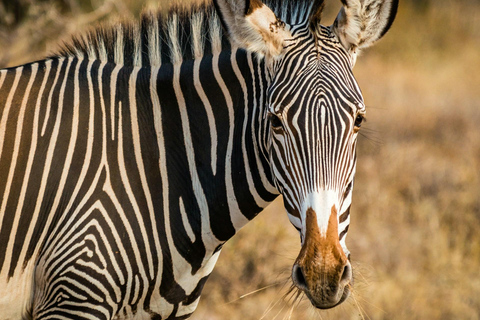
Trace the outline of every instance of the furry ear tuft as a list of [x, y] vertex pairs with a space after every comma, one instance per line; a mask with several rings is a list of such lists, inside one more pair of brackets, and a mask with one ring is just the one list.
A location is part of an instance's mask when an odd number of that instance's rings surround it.
[[343, 45], [349, 52], [354, 52], [358, 49], [363, 49], [368, 47], [385, 35], [391, 26], [396, 16], [398, 5], [398, 0], [341, 0], [344, 5], [340, 11], [333, 25], [333, 30], [336, 34]]
[[259, 0], [214, 0], [215, 7], [222, 20], [223, 25], [228, 32], [232, 40], [240, 47], [270, 57], [276, 57], [282, 54], [284, 40], [291, 36], [285, 23], [275, 16], [272, 10]]

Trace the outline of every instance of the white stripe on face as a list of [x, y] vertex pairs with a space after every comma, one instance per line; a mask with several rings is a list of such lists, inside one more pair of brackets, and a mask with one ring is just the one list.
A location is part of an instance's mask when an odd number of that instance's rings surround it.
[[321, 236], [325, 236], [327, 232], [328, 224], [331, 212], [333, 207], [337, 208], [338, 195], [335, 191], [331, 190], [322, 190], [318, 191], [312, 192], [305, 196], [301, 209], [302, 231], [303, 236], [305, 234], [306, 226], [306, 213], [309, 208], [313, 209], [316, 213], [318, 226], [320, 231]]

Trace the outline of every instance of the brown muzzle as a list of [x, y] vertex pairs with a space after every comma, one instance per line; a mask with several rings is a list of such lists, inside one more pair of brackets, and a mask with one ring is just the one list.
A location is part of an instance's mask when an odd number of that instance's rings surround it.
[[309, 208], [306, 213], [306, 230], [304, 243], [293, 267], [292, 277], [294, 284], [306, 294], [316, 308], [326, 309], [331, 308], [343, 302], [349, 295], [349, 285], [352, 280], [352, 270], [351, 265], [342, 248], [339, 241], [337, 214], [335, 207], [332, 207], [327, 229], [326, 234], [321, 234], [317, 221], [316, 213], [313, 209]]

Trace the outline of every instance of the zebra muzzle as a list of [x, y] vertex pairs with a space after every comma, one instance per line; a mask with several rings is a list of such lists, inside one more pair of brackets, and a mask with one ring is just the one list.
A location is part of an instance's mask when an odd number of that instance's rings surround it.
[[312, 209], [307, 209], [306, 220], [306, 230], [304, 243], [293, 267], [292, 274], [292, 279], [296, 287], [303, 291], [315, 307], [322, 309], [326, 309], [334, 307], [346, 300], [349, 295], [353, 276], [351, 265], [341, 246], [339, 241], [338, 230], [337, 213], [334, 207], [332, 207], [331, 213], [326, 234], [321, 234], [317, 223], [316, 212]]

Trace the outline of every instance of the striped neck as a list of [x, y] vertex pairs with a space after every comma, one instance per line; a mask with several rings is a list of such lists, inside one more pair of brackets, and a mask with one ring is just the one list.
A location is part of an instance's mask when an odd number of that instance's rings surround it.
[[[263, 60], [258, 60], [254, 55], [243, 50], [234, 48], [215, 55], [189, 61], [174, 65], [170, 64], [151, 70], [159, 100], [156, 119], [157, 140], [165, 144], [166, 164], [167, 172], [180, 171], [185, 173], [185, 180], [171, 182], [169, 187], [174, 193], [177, 188], [179, 193], [191, 188], [191, 192], [181, 196], [183, 209], [193, 230], [186, 230], [185, 235], [191, 234], [191, 238], [202, 238], [207, 250], [213, 250], [230, 238], [242, 227], [277, 197], [278, 193], [273, 185], [267, 153], [268, 126], [265, 107], [266, 91], [269, 82], [266, 67]], [[179, 146], [185, 147], [179, 152]], [[187, 180], [187, 188], [183, 185]]]

